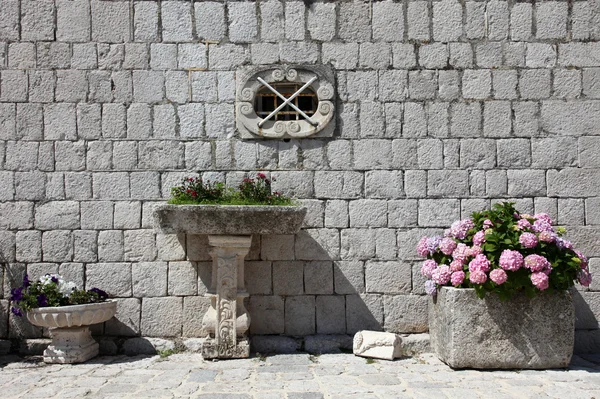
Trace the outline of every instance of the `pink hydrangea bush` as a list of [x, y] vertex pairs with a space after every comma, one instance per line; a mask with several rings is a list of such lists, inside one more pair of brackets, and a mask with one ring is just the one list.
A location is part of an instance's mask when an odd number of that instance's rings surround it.
[[420, 272], [426, 277], [426, 292], [431, 295], [435, 295], [439, 286], [452, 286], [462, 288], [474, 288], [479, 297], [483, 298], [487, 292], [495, 292], [503, 299], [509, 299], [515, 292], [523, 291], [529, 296], [534, 296], [540, 293], [568, 289], [577, 282], [584, 286], [590, 286], [592, 278], [589, 269], [588, 260], [582, 253], [574, 249], [572, 243], [562, 237], [565, 232], [564, 228], [554, 227], [552, 219], [545, 213], [532, 215], [522, 214], [515, 210], [513, 203], [500, 203], [489, 210], [473, 213], [471, 218], [454, 222], [449, 229], [445, 231], [444, 236], [424, 237], [418, 242], [417, 253], [426, 259]]

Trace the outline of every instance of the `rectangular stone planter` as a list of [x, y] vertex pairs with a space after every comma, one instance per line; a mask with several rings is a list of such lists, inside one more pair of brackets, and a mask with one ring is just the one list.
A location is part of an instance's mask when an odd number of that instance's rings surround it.
[[501, 369], [539, 369], [567, 367], [571, 359], [574, 342], [574, 321], [575, 317], [572, 297], [570, 291], [558, 292], [548, 295], [539, 295], [531, 299], [522, 294], [517, 295], [505, 302], [501, 302], [496, 294], [489, 294], [482, 300], [476, 296], [474, 289], [458, 289], [451, 287], [442, 287], [429, 303], [429, 320], [431, 344], [438, 357], [452, 368]]

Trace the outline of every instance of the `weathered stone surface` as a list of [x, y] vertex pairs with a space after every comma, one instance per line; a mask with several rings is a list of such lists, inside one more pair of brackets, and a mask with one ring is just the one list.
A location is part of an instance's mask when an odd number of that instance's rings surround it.
[[412, 295], [405, 295], [387, 296], [384, 296], [384, 312], [386, 316], [384, 326], [386, 331], [400, 333], [420, 333], [428, 331], [427, 309], [428, 299], [426, 296]]
[[319, 334], [315, 335], [307, 336], [304, 339], [304, 350], [309, 353], [316, 354], [335, 353], [339, 353], [343, 351], [347, 351], [352, 349], [352, 336], [344, 334], [337, 334], [333, 335], [325, 334]]
[[300, 207], [258, 206], [230, 206], [208, 205], [162, 205], [155, 208], [154, 213], [155, 224], [156, 228], [165, 233], [211, 234], [238, 235], [263, 234], [293, 234], [299, 230], [306, 212], [306, 208]]
[[252, 352], [259, 354], [268, 354], [272, 353], [287, 354], [295, 353], [300, 350], [301, 342], [298, 340], [291, 337], [268, 335], [253, 335], [251, 338], [251, 346]]
[[357, 332], [354, 336], [353, 345], [353, 353], [356, 355], [371, 358], [376, 358], [388, 360], [393, 360], [401, 341], [400, 337], [396, 334], [385, 332], [369, 331], [366, 330]]
[[181, 335], [183, 321], [182, 317], [183, 313], [182, 297], [162, 297], [160, 298], [143, 298], [142, 303], [141, 322], [140, 326], [142, 335], [152, 337], [176, 337]]
[[573, 354], [575, 316], [571, 294], [567, 292], [546, 296], [540, 295], [532, 299], [520, 295], [510, 300], [509, 306], [494, 295], [487, 295], [483, 301], [477, 298], [473, 289], [459, 289], [444, 287], [429, 302], [429, 315], [431, 344], [439, 358], [454, 368], [496, 368], [536, 369], [567, 367]]
[[171, 350], [175, 349], [175, 343], [169, 340], [160, 338], [142, 337], [137, 338], [131, 338], [126, 340], [123, 345], [123, 350], [125, 354], [129, 356], [142, 355], [155, 355], [158, 351], [165, 350]]

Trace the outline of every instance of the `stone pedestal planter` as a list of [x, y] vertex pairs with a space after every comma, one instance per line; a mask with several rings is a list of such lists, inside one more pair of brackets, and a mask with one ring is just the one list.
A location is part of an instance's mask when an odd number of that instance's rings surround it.
[[438, 357], [452, 368], [503, 369], [539, 369], [567, 367], [572, 356], [574, 341], [574, 309], [572, 297], [568, 291], [536, 296], [530, 299], [523, 294], [517, 295], [507, 301], [501, 302], [497, 295], [488, 294], [484, 300], [478, 298], [473, 289], [458, 289], [450, 287], [441, 287], [437, 296], [432, 298], [429, 304], [429, 320], [431, 344]]
[[250, 248], [252, 234], [293, 234], [299, 231], [306, 212], [306, 208], [289, 206], [230, 206], [208, 205], [162, 205], [155, 208], [154, 215], [155, 227], [163, 233], [171, 233], [204, 234], [208, 235], [211, 256], [213, 260], [211, 287], [207, 294], [211, 301], [211, 307], [204, 316], [202, 323], [209, 335], [202, 348], [203, 358], [241, 358], [249, 356], [250, 346], [246, 334], [250, 325], [250, 317], [244, 305], [244, 299], [249, 295], [245, 289], [244, 268], [244, 259]]
[[44, 351], [43, 358], [45, 363], [77, 363], [86, 361], [98, 355], [99, 351], [99, 345], [92, 337], [89, 329], [90, 325], [107, 321], [116, 314], [117, 302], [105, 302], [70, 306], [37, 308], [26, 312], [28, 321], [37, 326], [50, 328], [52, 344]]

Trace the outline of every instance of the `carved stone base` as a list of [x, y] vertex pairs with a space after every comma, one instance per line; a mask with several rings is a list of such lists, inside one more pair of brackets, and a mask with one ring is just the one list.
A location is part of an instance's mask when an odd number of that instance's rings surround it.
[[219, 358], [223, 359], [228, 358], [248, 358], [250, 354], [250, 341], [246, 338], [239, 338], [238, 336], [235, 346], [226, 351], [219, 351], [219, 345], [214, 338], [207, 338], [202, 347], [202, 357], [205, 359], [212, 359]]
[[99, 351], [99, 344], [92, 338], [91, 333], [88, 327], [72, 327], [70, 328], [56, 328], [51, 330], [52, 338], [52, 344], [44, 351], [43, 358], [44, 362], [51, 363], [67, 364], [84, 362], [98, 355]]

